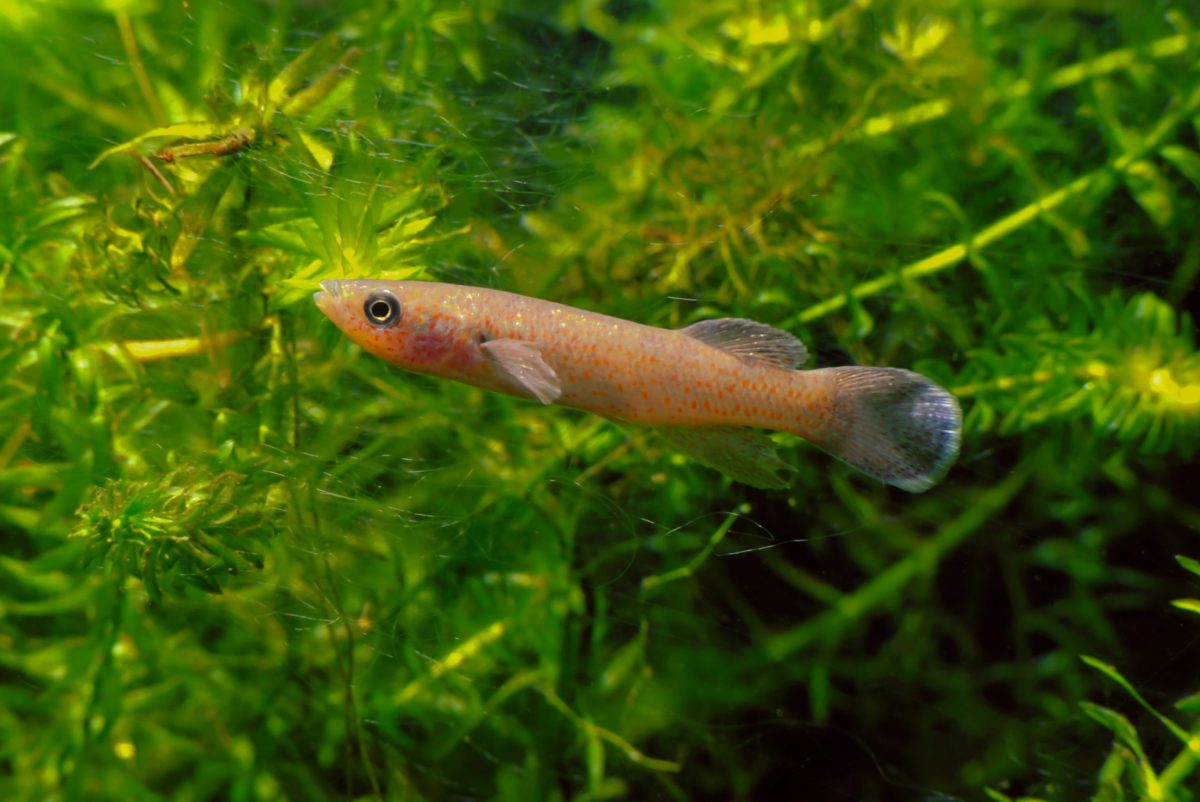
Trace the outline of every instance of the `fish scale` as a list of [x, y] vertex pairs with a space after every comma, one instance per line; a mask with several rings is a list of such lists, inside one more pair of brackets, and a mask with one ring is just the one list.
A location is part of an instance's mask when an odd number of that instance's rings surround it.
[[807, 355], [803, 345], [790, 334], [753, 321], [726, 319], [705, 321], [681, 330], [663, 329], [531, 297], [490, 289], [421, 281], [326, 280], [314, 298], [320, 310], [358, 345], [397, 366], [513, 395], [578, 408], [626, 424], [650, 427], [662, 432], [674, 446], [744, 482], [765, 488], [787, 485], [777, 474], [787, 466], [778, 459], [772, 441], [754, 430], [780, 431], [801, 437], [868, 474], [907, 490], [922, 491], [938, 481], [958, 454], [962, 412], [951, 394], [919, 374], [900, 369], [856, 367], [798, 370]]

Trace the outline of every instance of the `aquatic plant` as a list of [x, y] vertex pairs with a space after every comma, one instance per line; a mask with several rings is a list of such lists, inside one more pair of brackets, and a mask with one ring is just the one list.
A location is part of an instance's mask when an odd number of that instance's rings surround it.
[[[1189, 3], [983, 2], [631, 3], [468, 3], [60, 4], [0, 1], [0, 791], [10, 799], [645, 798], [925, 798], [1194, 800], [1200, 779], [1194, 466], [1200, 419], [1200, 367], [1193, 326], [1200, 259], [1200, 19]], [[916, 368], [954, 390], [967, 411], [963, 458], [940, 487], [918, 498], [863, 480], [797, 441], [779, 441], [797, 476], [790, 491], [751, 491], [613, 424], [390, 370], [352, 347], [311, 305], [318, 280], [346, 276], [436, 278], [512, 289], [669, 327], [717, 316], [750, 317], [798, 333], [823, 365], [853, 362]]]

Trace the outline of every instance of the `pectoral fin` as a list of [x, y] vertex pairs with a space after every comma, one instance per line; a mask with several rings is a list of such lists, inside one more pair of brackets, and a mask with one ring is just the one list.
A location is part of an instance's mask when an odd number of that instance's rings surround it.
[[777, 471], [793, 469], [777, 457], [774, 443], [765, 435], [750, 429], [734, 427], [655, 427], [673, 447], [722, 472], [739, 482], [764, 489], [779, 489], [788, 486], [788, 481], [777, 475]]
[[498, 339], [483, 343], [480, 347], [492, 367], [509, 382], [514, 393], [537, 400], [544, 404], [551, 404], [558, 400], [562, 392], [559, 376], [544, 360], [541, 353], [535, 346], [523, 341], [512, 339]]

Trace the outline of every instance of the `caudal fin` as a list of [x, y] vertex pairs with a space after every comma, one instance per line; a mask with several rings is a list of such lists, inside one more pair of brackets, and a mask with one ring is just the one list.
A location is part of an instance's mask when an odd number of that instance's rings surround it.
[[838, 415], [845, 424], [836, 439], [812, 438], [834, 456], [866, 474], [910, 492], [924, 492], [941, 479], [957, 457], [960, 446], [962, 415], [958, 402], [948, 391], [919, 374], [904, 369], [860, 367], [839, 367], [820, 371], [832, 374], [836, 388]]

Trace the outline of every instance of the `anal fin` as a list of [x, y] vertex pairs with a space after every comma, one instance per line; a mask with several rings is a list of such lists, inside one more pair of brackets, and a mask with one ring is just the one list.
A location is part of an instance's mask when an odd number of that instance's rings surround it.
[[736, 481], [762, 489], [780, 489], [788, 486], [789, 482], [778, 475], [778, 471], [791, 471], [791, 467], [778, 458], [774, 444], [766, 435], [747, 428], [723, 426], [719, 427], [688, 427], [668, 426], [656, 428], [672, 447], [724, 473]]

